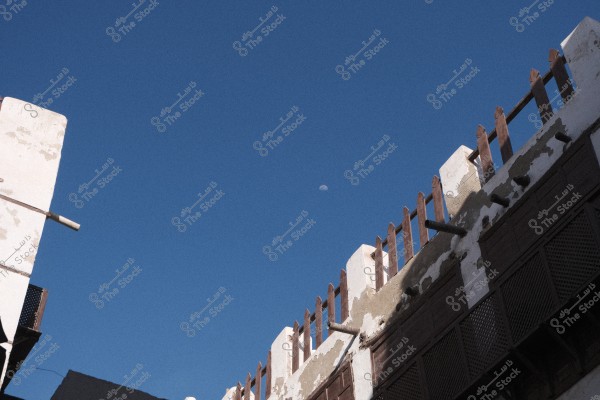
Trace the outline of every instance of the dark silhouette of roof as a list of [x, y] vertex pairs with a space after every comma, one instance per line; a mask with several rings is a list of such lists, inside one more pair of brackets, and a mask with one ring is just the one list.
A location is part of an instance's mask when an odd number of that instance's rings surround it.
[[[125, 393], [127, 400], [167, 400], [155, 397], [145, 392], [124, 386], [100, 379], [74, 371], [69, 370], [66, 376], [51, 398], [51, 400], [96, 400], [103, 399], [112, 400], [121, 399]], [[132, 385], [141, 376], [142, 372], [139, 372], [128, 384]]]

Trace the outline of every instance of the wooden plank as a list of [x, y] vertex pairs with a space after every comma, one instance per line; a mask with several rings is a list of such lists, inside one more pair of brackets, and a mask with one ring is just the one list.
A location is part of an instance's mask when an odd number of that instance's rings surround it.
[[235, 396], [235, 400], [242, 400], [241, 397], [241, 384], [239, 381], [237, 384]]
[[559, 55], [559, 51], [555, 49], [550, 50], [549, 60], [551, 68], [552, 73], [556, 82], [560, 93], [564, 103], [566, 104], [575, 94], [572, 83], [568, 75], [565, 65], [564, 58]]
[[383, 258], [382, 251], [382, 243], [381, 239], [378, 235], [376, 238], [375, 265], [376, 283], [376, 292], [383, 286], [384, 280]]
[[493, 177], [495, 172], [490, 148], [485, 129], [482, 125], [478, 125], [476, 134], [480, 160], [483, 174], [484, 182], [488, 182], [491, 177]]
[[[336, 322], [335, 317], [335, 292], [334, 287], [332, 283], [330, 283], [328, 287], [328, 295], [327, 308], [328, 322], [332, 323]], [[333, 331], [330, 328], [328, 331], [328, 336], [332, 334]]]
[[316, 340], [316, 344], [315, 346], [317, 350], [323, 341], [323, 335], [322, 312], [322, 300], [320, 296], [317, 296], [316, 301], [315, 312]]
[[497, 106], [495, 113], [495, 128], [498, 138], [503, 163], [505, 163], [511, 158], [513, 154], [513, 150], [508, 130], [508, 126], [504, 112], [503, 107]]
[[349, 316], [348, 292], [347, 281], [347, 273], [343, 268], [340, 273], [340, 291], [341, 313], [341, 322], [343, 323]]
[[303, 361], [306, 362], [310, 356], [311, 352], [311, 347], [310, 343], [311, 337], [310, 318], [311, 314], [309, 310], [307, 309], [305, 310], [304, 319], [303, 344]]
[[417, 213], [418, 217], [419, 237], [419, 245], [421, 249], [429, 240], [428, 230], [425, 226], [425, 221], [427, 218], [426, 205], [425, 200], [425, 196], [423, 192], [419, 192], [417, 199]]
[[257, 367], [255, 379], [255, 394], [254, 392], [255, 397], [254, 400], [261, 400], [261, 393], [262, 373], [262, 366], [261, 362], [259, 362]]
[[438, 222], [445, 222], [444, 214], [444, 210], [442, 196], [442, 189], [440, 180], [438, 176], [434, 176], [432, 182], [432, 196], [434, 204], [434, 208], [435, 220]]
[[[526, 94], [517, 104], [506, 116], [507, 125], [525, 108], [534, 97], [530, 89]], [[553, 78], [553, 74], [551, 70], [546, 72], [546, 73], [542, 78], [543, 83], [546, 84]], [[468, 157], [468, 161], [474, 162], [479, 155], [479, 152], [476, 148]], [[497, 137], [495, 130], [490, 133], [488, 137], [488, 142], [490, 143]], [[566, 59], [561, 55], [562, 62], [565, 63]]]
[[530, 75], [531, 90], [535, 100], [541, 119], [544, 124], [551, 118], [553, 114], [553, 110], [543, 81], [540, 75], [538, 70], [532, 69]]
[[266, 370], [266, 375], [265, 386], [266, 384], [265, 391], [265, 400], [269, 398], [271, 393], [271, 379], [272, 375], [271, 370], [271, 351], [268, 352]]
[[39, 302], [38, 307], [35, 313], [35, 322], [33, 328], [34, 330], [39, 332], [41, 327], [41, 324], [43, 317], [47, 301], [48, 293], [47, 289], [42, 289], [41, 297]]
[[292, 346], [292, 373], [296, 371], [299, 367], [299, 325], [297, 320], [296, 322], [295, 320], [293, 329]]
[[397, 274], [398, 270], [397, 243], [396, 245], [396, 232], [394, 224], [390, 223], [388, 226], [387, 238], [388, 252], [388, 279], [390, 279]]
[[248, 373], [246, 379], [246, 381], [244, 391], [244, 400], [250, 400], [251, 388], [251, 382], [252, 378], [250, 373]]
[[403, 236], [404, 242], [404, 265], [414, 256], [414, 249], [413, 242], [411, 220], [410, 215], [410, 211], [406, 205], [403, 209], [404, 215], [404, 219], [402, 225]]

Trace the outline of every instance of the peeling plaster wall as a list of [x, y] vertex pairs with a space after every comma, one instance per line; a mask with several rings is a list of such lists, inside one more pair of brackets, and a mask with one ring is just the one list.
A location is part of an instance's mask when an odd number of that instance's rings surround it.
[[[553, 137], [558, 132], [564, 132], [576, 141], [586, 129], [597, 130], [598, 126], [591, 128], [600, 116], [600, 23], [586, 17], [561, 45], [578, 89], [576, 96], [550, 119], [505, 165], [498, 169], [493, 177], [479, 189], [480, 180], [465, 182], [459, 174], [442, 175], [444, 190], [451, 188], [453, 215], [451, 223], [465, 228], [468, 232], [465, 238], [440, 232], [377, 293], [365, 272], [365, 267], [375, 267], [369, 254], [376, 249], [367, 245], [362, 245], [349, 260], [347, 266], [350, 316], [343, 325], [360, 329], [361, 334], [370, 339], [383, 330], [395, 314], [397, 304], [401, 310], [409, 307], [408, 298], [404, 292], [405, 287], [418, 285], [422, 294], [457, 257], [461, 258], [461, 271], [464, 282], [468, 282], [479, 272], [483, 262], [478, 240], [483, 230], [483, 220], [488, 218], [491, 226], [508, 210], [490, 201], [489, 196], [493, 192], [510, 199], [511, 205], [516, 203], [544, 174], [556, 161], [570, 144], [564, 144]], [[370, 348], [361, 348], [359, 338], [345, 333], [334, 332], [294, 374], [289, 374], [282, 386], [280, 381], [272, 394], [273, 399], [306, 399], [347, 360], [352, 360], [355, 398], [359, 400], [370, 400], [373, 393], [370, 378], [372, 371]], [[600, 393], [598, 385], [600, 373], [599, 367], [571, 389], [573, 395], [563, 395], [560, 399], [589, 397]], [[443, 171], [449, 168], [479, 178], [481, 172], [473, 173], [473, 166], [466, 158], [462, 160], [456, 155], [468, 154], [468, 149], [462, 146], [453, 154], [454, 160], [443, 167]], [[512, 177], [526, 174], [531, 178], [531, 184], [523, 189], [512, 181]], [[486, 287], [469, 300], [470, 308], [489, 291]], [[592, 137], [596, 152], [600, 159], [600, 132], [596, 132]], [[466, 286], [464, 291], [469, 292], [470, 287]], [[585, 393], [583, 397], [574, 394]]]
[[[64, 116], [13, 98], [4, 98], [0, 112], [0, 179], [0, 194], [20, 201], [44, 210], [49, 210], [55, 184], [67, 121]], [[0, 198], [0, 318], [9, 342], [1, 345], [7, 350], [7, 364], [36, 255], [46, 216]], [[0, 385], [5, 374], [5, 364], [0, 379]]]

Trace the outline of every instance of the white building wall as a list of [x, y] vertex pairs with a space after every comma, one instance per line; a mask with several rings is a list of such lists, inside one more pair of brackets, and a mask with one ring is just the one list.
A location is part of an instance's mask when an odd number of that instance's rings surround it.
[[[64, 116], [13, 98], [4, 98], [0, 110], [0, 194], [44, 210], [49, 210], [56, 180], [67, 121]], [[6, 349], [8, 362], [21, 311], [46, 217], [29, 209], [0, 198], [0, 317], [9, 342], [1, 345]], [[3, 365], [0, 377], [0, 385], [6, 372], [6, 365]]]

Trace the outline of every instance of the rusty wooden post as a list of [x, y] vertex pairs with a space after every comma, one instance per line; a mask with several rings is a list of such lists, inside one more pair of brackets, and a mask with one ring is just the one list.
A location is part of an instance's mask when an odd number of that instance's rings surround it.
[[261, 362], [259, 362], [257, 368], [255, 380], [255, 394], [254, 392], [255, 397], [254, 400], [261, 400], [261, 393], [262, 373], [262, 366]]
[[388, 226], [387, 236], [388, 254], [388, 279], [390, 279], [396, 275], [398, 271], [398, 259], [397, 252], [396, 235], [394, 223], [390, 223]]
[[323, 336], [322, 313], [322, 300], [320, 296], [317, 296], [316, 301], [315, 311], [316, 339], [316, 348], [317, 350], [323, 341]]
[[267, 357], [266, 373], [265, 386], [265, 400], [266, 400], [270, 397], [271, 391], [271, 379], [272, 375], [271, 370], [271, 351], [269, 351]]
[[299, 367], [299, 326], [298, 321], [295, 321], [293, 329], [292, 346], [292, 373], [294, 373]]
[[425, 196], [423, 192], [419, 192], [417, 200], [417, 212], [419, 232], [419, 245], [421, 249], [429, 240], [428, 230], [424, 224], [427, 217], [426, 207]]
[[499, 143], [503, 163], [505, 163], [513, 156], [513, 151], [505, 115], [502, 107], [498, 106], [495, 112], [495, 128]]
[[404, 217], [402, 225], [403, 236], [404, 242], [404, 265], [414, 256], [414, 248], [413, 243], [411, 222], [410, 215], [410, 211], [406, 205], [403, 209]]
[[303, 344], [303, 357], [304, 363], [310, 357], [311, 351], [311, 347], [310, 343], [311, 335], [310, 318], [311, 314], [309, 310], [306, 308], [304, 317]]
[[531, 90], [536, 102], [541, 119], [544, 124], [551, 118], [553, 114], [553, 110], [548, 96], [546, 90], [543, 80], [540, 75], [539, 71], [532, 69], [530, 75]]
[[[332, 283], [330, 283], [328, 287], [327, 311], [328, 321], [328, 322], [335, 323], [335, 289]], [[329, 329], [328, 330], [328, 336], [332, 334], [333, 330]]]
[[241, 383], [238, 381], [236, 389], [235, 398], [235, 400], [242, 400], [241, 397]]
[[483, 173], [484, 183], [489, 181], [494, 175], [495, 171], [490, 148], [486, 131], [482, 125], [478, 125], [476, 134], [480, 160]]
[[440, 180], [438, 176], [434, 176], [432, 180], [432, 195], [434, 206], [434, 214], [436, 222], [445, 222], [444, 214], [444, 210], [442, 196], [442, 189]]
[[244, 391], [244, 400], [250, 400], [251, 388], [251, 375], [252, 374], [248, 373], [246, 379], [246, 381]]
[[376, 287], [376, 292], [383, 286], [384, 280], [383, 258], [382, 249], [382, 240], [378, 235], [376, 238], [375, 262]]
[[574, 91], [572, 83], [570, 79], [566, 70], [564, 61], [562, 57], [560, 56], [559, 51], [555, 49], [550, 50], [549, 60], [552, 73], [555, 80], [557, 84], [559, 91], [564, 103], [567, 103], [574, 95]]
[[341, 314], [341, 322], [344, 322], [349, 316], [348, 292], [347, 279], [347, 273], [343, 268], [340, 273], [340, 292]]

